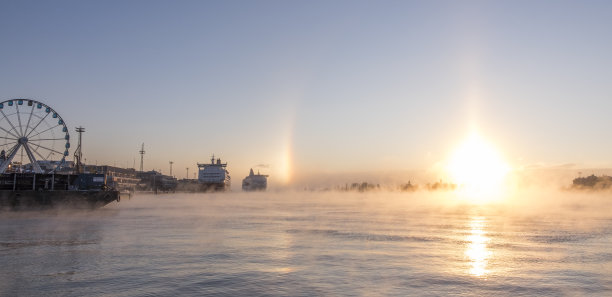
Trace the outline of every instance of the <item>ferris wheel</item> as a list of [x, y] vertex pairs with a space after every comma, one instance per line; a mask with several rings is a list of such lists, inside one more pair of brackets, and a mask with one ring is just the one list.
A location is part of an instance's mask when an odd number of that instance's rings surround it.
[[0, 173], [5, 173], [9, 171], [17, 171], [30, 170], [36, 173], [44, 173], [53, 172], [62, 166], [68, 154], [70, 146], [68, 129], [64, 121], [58, 113], [46, 104], [30, 99], [10, 99], [0, 103]]

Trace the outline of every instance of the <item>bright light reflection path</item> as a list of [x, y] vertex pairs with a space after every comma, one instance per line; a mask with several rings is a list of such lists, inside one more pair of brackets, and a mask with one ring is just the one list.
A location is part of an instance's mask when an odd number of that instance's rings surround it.
[[486, 226], [486, 219], [483, 217], [472, 217], [470, 223], [470, 235], [467, 236], [468, 245], [465, 254], [469, 259], [471, 266], [468, 274], [478, 277], [485, 277], [489, 272], [487, 268], [488, 259], [490, 258], [492, 253], [487, 247], [487, 244], [491, 238], [486, 237], [486, 231], [484, 230]]

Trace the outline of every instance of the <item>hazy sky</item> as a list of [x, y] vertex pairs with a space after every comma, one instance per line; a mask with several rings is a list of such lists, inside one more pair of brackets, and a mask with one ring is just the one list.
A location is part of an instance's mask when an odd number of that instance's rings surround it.
[[72, 130], [79, 125], [86, 127], [84, 154], [87, 161], [120, 166], [139, 166], [138, 149], [145, 142], [145, 169], [169, 169], [168, 161], [174, 161], [174, 174], [184, 178], [186, 166], [194, 173], [195, 162], [206, 162], [213, 152], [226, 161], [236, 184], [248, 173], [248, 168], [262, 163], [269, 166], [260, 170], [271, 175], [271, 184], [285, 181], [288, 177], [321, 172], [361, 172], [387, 170], [429, 169], [442, 159], [474, 129], [495, 145], [512, 166], [573, 163], [583, 166], [612, 166], [612, 1], [70, 1], [1, 1], [0, 6], [0, 99], [33, 98], [47, 103], [59, 112]]

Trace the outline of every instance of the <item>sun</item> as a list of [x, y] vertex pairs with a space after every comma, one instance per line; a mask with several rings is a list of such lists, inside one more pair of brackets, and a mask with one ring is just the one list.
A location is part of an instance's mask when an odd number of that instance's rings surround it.
[[501, 193], [504, 180], [509, 171], [509, 167], [494, 147], [480, 137], [478, 134], [474, 133], [459, 146], [454, 152], [449, 159], [446, 169], [452, 182], [458, 185], [460, 191], [473, 202], [484, 202], [498, 199]]

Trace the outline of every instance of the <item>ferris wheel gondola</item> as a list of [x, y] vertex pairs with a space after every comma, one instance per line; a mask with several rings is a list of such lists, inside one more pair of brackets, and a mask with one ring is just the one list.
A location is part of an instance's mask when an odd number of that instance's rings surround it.
[[[70, 147], [70, 138], [66, 124], [60, 115], [49, 106], [39, 101], [28, 99], [10, 99], [0, 103], [0, 173], [5, 173], [9, 171], [31, 171], [37, 173], [47, 173], [56, 171], [63, 166]], [[23, 162], [29, 160], [29, 165]]]

